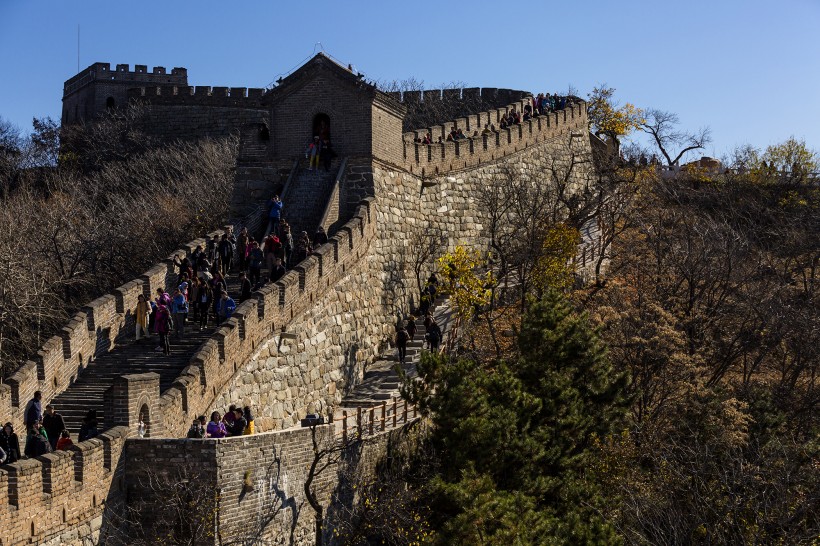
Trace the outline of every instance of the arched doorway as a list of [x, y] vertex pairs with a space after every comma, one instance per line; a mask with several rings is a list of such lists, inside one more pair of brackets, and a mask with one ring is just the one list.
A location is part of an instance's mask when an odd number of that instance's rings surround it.
[[141, 437], [150, 437], [150, 413], [149, 408], [147, 404], [142, 404], [142, 405], [139, 411], [138, 430], [138, 435]]
[[318, 113], [313, 117], [312, 136], [319, 136], [321, 140], [330, 140], [330, 119], [328, 115], [324, 113]]
[[114, 98], [109, 96], [106, 100], [106, 108], [110, 110], [116, 107], [116, 102]]

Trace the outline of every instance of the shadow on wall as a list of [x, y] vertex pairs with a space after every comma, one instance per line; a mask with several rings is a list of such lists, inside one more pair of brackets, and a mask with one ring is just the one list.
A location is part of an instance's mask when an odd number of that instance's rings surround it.
[[343, 396], [347, 396], [359, 382], [363, 372], [363, 367], [356, 358], [360, 347], [358, 341], [354, 340], [350, 345], [342, 346], [342, 350], [344, 357], [344, 363], [342, 367], [344, 384], [343, 389]]
[[408, 291], [404, 276], [407, 265], [405, 257], [405, 249], [402, 248], [397, 258], [392, 256], [385, 262], [384, 267], [383, 286], [384, 286], [382, 302], [385, 307], [392, 309], [392, 314], [396, 315], [400, 315], [405, 307], [405, 302]]

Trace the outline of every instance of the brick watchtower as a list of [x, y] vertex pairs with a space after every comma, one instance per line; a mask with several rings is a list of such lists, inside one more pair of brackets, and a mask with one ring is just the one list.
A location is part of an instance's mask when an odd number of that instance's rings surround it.
[[63, 97], [62, 124], [67, 125], [93, 119], [107, 109], [124, 106], [128, 100], [128, 89], [148, 85], [167, 85], [184, 86], [188, 85], [186, 68], [176, 67], [168, 74], [165, 67], [154, 67], [149, 73], [147, 65], [135, 65], [134, 70], [130, 72], [128, 64], [119, 64], [112, 71], [109, 63], [95, 63], [65, 82]]

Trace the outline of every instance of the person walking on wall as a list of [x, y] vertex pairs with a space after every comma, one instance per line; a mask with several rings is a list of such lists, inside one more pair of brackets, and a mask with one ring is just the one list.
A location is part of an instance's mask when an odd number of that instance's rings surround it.
[[239, 301], [241, 303], [251, 298], [252, 288], [251, 281], [247, 277], [246, 272], [241, 272], [239, 276], [240, 284], [241, 288]]
[[430, 347], [430, 351], [434, 353], [438, 352], [440, 343], [442, 338], [442, 332], [437, 322], [433, 319], [428, 329], [426, 334]]
[[283, 207], [284, 206], [278, 195], [274, 195], [268, 204], [269, 210], [269, 219], [268, 232], [279, 235], [279, 228]]
[[135, 333], [136, 341], [140, 341], [143, 336], [148, 340], [150, 337], [148, 329], [149, 319], [151, 312], [151, 307], [143, 294], [139, 294], [135, 312]]
[[24, 415], [24, 423], [27, 429], [39, 424], [43, 417], [42, 402], [42, 395], [41, 391], [35, 391], [31, 400], [27, 403]]
[[181, 339], [184, 333], [185, 317], [188, 312], [188, 303], [185, 297], [179, 289], [175, 289], [172, 301], [172, 310], [175, 330], [177, 339]]
[[222, 237], [218, 247], [218, 251], [220, 260], [220, 271], [223, 276], [229, 274], [231, 270], [234, 250], [234, 245], [229, 239], [227, 233], [222, 235]]
[[171, 325], [171, 319], [169, 310], [166, 305], [160, 304], [157, 310], [157, 316], [155, 322], [155, 330], [160, 339], [160, 344], [157, 350], [161, 351], [166, 355], [170, 355], [170, 349], [169, 336]]
[[196, 304], [198, 308], [199, 330], [201, 331], [203, 327], [207, 326], [208, 317], [212, 294], [209, 284], [203, 281], [199, 287]]
[[322, 144], [319, 136], [314, 136], [314, 137], [312, 142], [308, 144], [305, 154], [310, 160], [309, 166], [309, 170], [313, 171], [314, 165], [318, 171]]
[[93, 409], [88, 411], [83, 420], [78, 436], [79, 443], [95, 437], [99, 434], [96, 410]]
[[252, 244], [252, 249], [249, 256], [249, 277], [253, 286], [257, 286], [260, 280], [262, 266], [264, 259], [263, 251], [259, 247], [258, 243], [255, 240]]
[[61, 432], [66, 429], [65, 423], [62, 415], [56, 412], [54, 408], [50, 403], [46, 407], [45, 414], [43, 417], [43, 426], [45, 429], [48, 440], [53, 450], [57, 449], [57, 443], [59, 439]]
[[409, 335], [407, 331], [403, 325], [400, 325], [397, 331], [395, 340], [398, 351], [399, 362], [402, 364], [405, 362], [407, 346], [407, 343], [409, 339]]

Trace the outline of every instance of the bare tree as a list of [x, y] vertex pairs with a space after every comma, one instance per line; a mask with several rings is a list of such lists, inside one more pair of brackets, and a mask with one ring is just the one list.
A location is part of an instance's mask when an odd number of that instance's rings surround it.
[[424, 271], [434, 269], [434, 261], [445, 250], [447, 243], [447, 239], [439, 228], [426, 223], [420, 230], [414, 230], [409, 236], [407, 252], [409, 262], [412, 268], [416, 280], [418, 293], [420, 299], [424, 286], [422, 277]]
[[361, 446], [363, 440], [357, 435], [348, 436], [346, 441], [335, 437], [331, 427], [329, 436], [321, 437], [317, 432], [321, 429], [316, 425], [310, 426], [311, 432], [312, 449], [314, 455], [308, 470], [306, 479], [304, 483], [304, 492], [309, 505], [314, 510], [315, 524], [315, 546], [322, 546], [324, 542], [325, 507], [320, 496], [319, 482], [323, 473], [337, 469], [346, 451]]
[[666, 160], [668, 166], [676, 166], [685, 154], [691, 151], [704, 148], [711, 140], [711, 132], [708, 127], [702, 128], [696, 132], [690, 132], [679, 129], [679, 119], [677, 114], [657, 109], [650, 109], [645, 112], [645, 120], [639, 125], [640, 129], [651, 136], [655, 145]]

